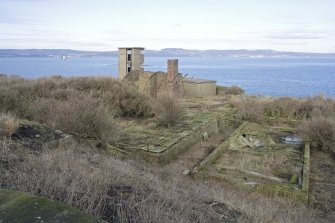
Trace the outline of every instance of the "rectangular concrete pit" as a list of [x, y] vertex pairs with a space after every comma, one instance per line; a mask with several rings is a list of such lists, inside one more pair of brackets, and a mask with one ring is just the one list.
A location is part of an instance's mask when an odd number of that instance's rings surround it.
[[231, 183], [268, 194], [274, 194], [293, 197], [307, 202], [308, 196], [308, 189], [306, 190], [308, 184], [309, 174], [306, 158], [306, 152], [304, 153], [302, 149], [304, 145], [296, 145], [286, 144], [274, 140], [273, 135], [280, 135], [284, 133], [270, 128], [267, 129], [256, 124], [245, 122], [231, 135], [229, 139], [216, 148], [197, 168], [199, 176], [218, 178]]

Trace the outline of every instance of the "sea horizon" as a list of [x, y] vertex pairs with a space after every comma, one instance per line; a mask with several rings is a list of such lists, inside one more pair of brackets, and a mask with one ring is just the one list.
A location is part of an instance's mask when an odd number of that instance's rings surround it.
[[[179, 60], [179, 72], [185, 76], [203, 79], [209, 79], [217, 81], [217, 85], [230, 86], [235, 85], [245, 89], [247, 94], [279, 97], [282, 96], [287, 96], [303, 98], [322, 94], [326, 96], [335, 98], [335, 67], [334, 58], [241, 58], [219, 57], [177, 57]], [[32, 79], [56, 75], [67, 76], [108, 76], [117, 77], [117, 57], [99, 57], [71, 57], [64, 60], [60, 58], [46, 57], [0, 57], [0, 73], [7, 75], [17, 75], [28, 79]], [[145, 56], [144, 69], [147, 71], [167, 71], [166, 60], [172, 57], [155, 57]]]

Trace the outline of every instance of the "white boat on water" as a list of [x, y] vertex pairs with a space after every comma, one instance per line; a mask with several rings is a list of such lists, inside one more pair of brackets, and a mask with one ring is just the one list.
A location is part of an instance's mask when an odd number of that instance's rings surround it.
[[66, 60], [67, 58], [64, 54], [62, 57], [62, 60]]

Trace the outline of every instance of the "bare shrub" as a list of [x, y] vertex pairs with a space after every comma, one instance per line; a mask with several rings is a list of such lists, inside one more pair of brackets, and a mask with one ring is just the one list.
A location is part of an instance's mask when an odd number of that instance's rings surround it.
[[6, 137], [10, 137], [16, 130], [18, 127], [18, 122], [15, 116], [11, 115], [12, 114], [0, 113], [0, 136]]
[[44, 151], [38, 156], [30, 154], [25, 155], [23, 161], [13, 166], [4, 174], [0, 178], [0, 185], [6, 185], [7, 188], [29, 192], [63, 202], [92, 214], [108, 222], [126, 223], [137, 222], [160, 222], [164, 223], [177, 222], [197, 222], [201, 223], [212, 222], [223, 222], [219, 215], [214, 212], [210, 205], [216, 202], [226, 204], [229, 208], [240, 211], [243, 215], [238, 217], [238, 222], [311, 222], [311, 211], [297, 202], [278, 198], [272, 198], [242, 190], [221, 183], [192, 179], [180, 175], [180, 167], [163, 167], [152, 164], [148, 165], [131, 161], [121, 161], [98, 153], [79, 144], [75, 144], [71, 146], [63, 147], [50, 151]]
[[150, 99], [135, 88], [127, 85], [127, 84], [114, 79], [109, 77], [98, 77], [94, 78], [90, 77], [78, 77], [80, 78], [63, 79], [63, 82], [59, 85], [63, 88], [69, 88], [73, 89], [77, 91], [91, 93], [94, 97], [102, 99], [108, 108], [115, 114], [122, 117], [145, 117], [152, 116], [152, 109]]
[[26, 113], [29, 102], [26, 98], [27, 96], [20, 95], [18, 92], [12, 89], [5, 87], [0, 87], [0, 112], [9, 112], [15, 114], [20, 117], [26, 117], [27, 113]]
[[264, 116], [263, 112], [264, 108], [263, 104], [261, 100], [255, 97], [250, 97], [246, 96], [248, 97], [242, 97], [236, 98], [231, 100], [231, 104], [236, 107], [238, 108], [238, 114], [242, 120], [244, 120], [254, 122], [260, 122], [263, 120]]
[[28, 155], [23, 163], [12, 170], [18, 172], [13, 174], [10, 185], [14, 189], [41, 195], [47, 197], [60, 201], [72, 206], [77, 207], [87, 212], [100, 216], [103, 212], [106, 201], [108, 186], [111, 181], [111, 173], [106, 169], [96, 167], [88, 162], [88, 157], [84, 154], [76, 154], [75, 148], [68, 150], [59, 150], [46, 152], [40, 156]]
[[241, 95], [245, 93], [245, 92], [246, 91], [241, 88], [237, 86], [233, 86], [229, 87], [218, 86], [217, 89], [217, 93], [218, 95], [222, 94], [233, 95]]
[[62, 148], [51, 151], [46, 151], [39, 156], [31, 155], [27, 155], [23, 162], [12, 168], [7, 175], [10, 176], [5, 183], [9, 188], [17, 190], [25, 191], [57, 200], [78, 208], [110, 222], [161, 222], [165, 223], [174, 222], [213, 222], [212, 218], [209, 214], [209, 206], [198, 205], [197, 200], [207, 195], [190, 183], [186, 190], [182, 189], [185, 181], [181, 179], [171, 178], [168, 184], [164, 183], [159, 177], [159, 173], [147, 171], [143, 171], [128, 163], [94, 154], [76, 143], [68, 148]]
[[290, 118], [305, 119], [309, 119], [314, 116], [335, 117], [335, 102], [332, 98], [327, 98], [321, 95], [322, 96], [317, 96], [304, 99], [297, 99], [289, 97], [283, 97], [276, 99], [270, 101], [265, 104], [265, 115], [272, 117]]
[[289, 97], [282, 97], [270, 101], [266, 103], [265, 108], [266, 115], [272, 117], [290, 118], [294, 118], [297, 117], [297, 111], [301, 106], [302, 102], [300, 100]]
[[237, 95], [241, 95], [245, 93], [245, 92], [246, 91], [241, 88], [237, 86], [230, 86], [232, 87], [228, 87], [226, 90], [226, 94]]
[[334, 100], [330, 98], [326, 98], [325, 96], [321, 95], [319, 96], [311, 97], [306, 99], [300, 106], [297, 111], [298, 116], [302, 117], [303, 118], [311, 118], [314, 116], [334, 117], [335, 115], [335, 102]]
[[34, 101], [31, 105], [31, 112], [34, 120], [44, 123], [53, 128], [60, 129], [70, 134], [73, 134], [85, 138], [94, 138], [104, 143], [115, 142], [119, 135], [120, 130], [117, 124], [102, 101], [94, 98], [89, 94], [82, 93], [74, 96], [69, 96], [68, 100], [64, 101], [59, 101], [55, 99], [39, 99]]
[[115, 112], [118, 116], [125, 117], [147, 117], [152, 116], [153, 113], [150, 99], [146, 96], [138, 91], [138, 90], [123, 83], [120, 84], [120, 85], [112, 89], [108, 92], [102, 96], [102, 98], [106, 104], [110, 106], [111, 110]]
[[162, 125], [168, 127], [172, 126], [178, 123], [182, 122], [185, 116], [186, 109], [183, 104], [181, 100], [171, 94], [162, 94], [158, 96], [155, 106], [155, 116], [158, 122]]
[[152, 115], [152, 110], [151, 103], [148, 97], [139, 92], [138, 90], [123, 83], [113, 78], [107, 77], [87, 77], [65, 78], [57, 76], [54, 76], [49, 78], [42, 78], [35, 80], [19, 80], [8, 78], [5, 79], [8, 85], [0, 85], [1, 89], [0, 96], [0, 105], [3, 105], [0, 110], [13, 112], [21, 117], [28, 118], [24, 112], [26, 109], [26, 105], [35, 100], [52, 98], [65, 101], [74, 95], [83, 93], [90, 94], [95, 98], [102, 99], [104, 102], [113, 113], [123, 117], [146, 117]]
[[315, 116], [317, 117], [312, 117], [312, 119], [303, 121], [301, 125], [299, 126], [298, 130], [301, 135], [307, 140], [311, 143], [311, 147], [315, 149], [327, 152], [331, 152], [335, 154], [335, 122], [333, 119], [319, 116]]

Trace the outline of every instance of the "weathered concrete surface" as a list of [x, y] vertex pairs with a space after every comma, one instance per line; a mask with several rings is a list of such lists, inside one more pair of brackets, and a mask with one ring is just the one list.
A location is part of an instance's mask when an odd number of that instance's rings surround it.
[[310, 166], [310, 145], [311, 144], [307, 143], [304, 148], [304, 165], [303, 170], [302, 187], [302, 191], [307, 193], [308, 195], [309, 191], [309, 184]]
[[193, 79], [189, 78], [185, 78], [183, 81], [184, 88], [186, 97], [203, 97], [212, 96], [216, 95], [216, 81], [207, 80]]
[[[307, 164], [306, 168], [304, 180], [302, 174], [304, 156], [301, 150], [302, 145], [298, 144], [286, 144], [277, 139], [283, 134], [277, 127], [273, 128], [270, 126], [263, 126], [253, 123], [245, 122], [237, 129], [231, 135], [227, 140], [220, 145], [205, 159], [200, 164], [197, 169], [200, 176], [217, 178], [238, 185], [255, 189], [260, 192], [267, 194], [272, 194], [287, 196], [298, 199], [303, 201], [307, 201], [308, 190], [306, 191], [309, 173]], [[301, 184], [303, 179], [304, 185], [302, 191]]]
[[120, 80], [123, 80], [124, 78], [129, 72], [139, 70], [137, 71], [142, 71], [144, 70], [142, 66], [144, 62], [144, 55], [140, 52], [145, 49], [144, 48], [138, 47], [128, 47], [130, 48], [125, 47], [121, 47], [120, 49], [119, 47], [118, 67], [118, 76]]
[[66, 205], [44, 198], [31, 195], [27, 193], [5, 190], [0, 190], [0, 223], [21, 223], [25, 222], [30, 223], [91, 223], [100, 222], [93, 217], [89, 215], [83, 213], [76, 209], [70, 207]]

